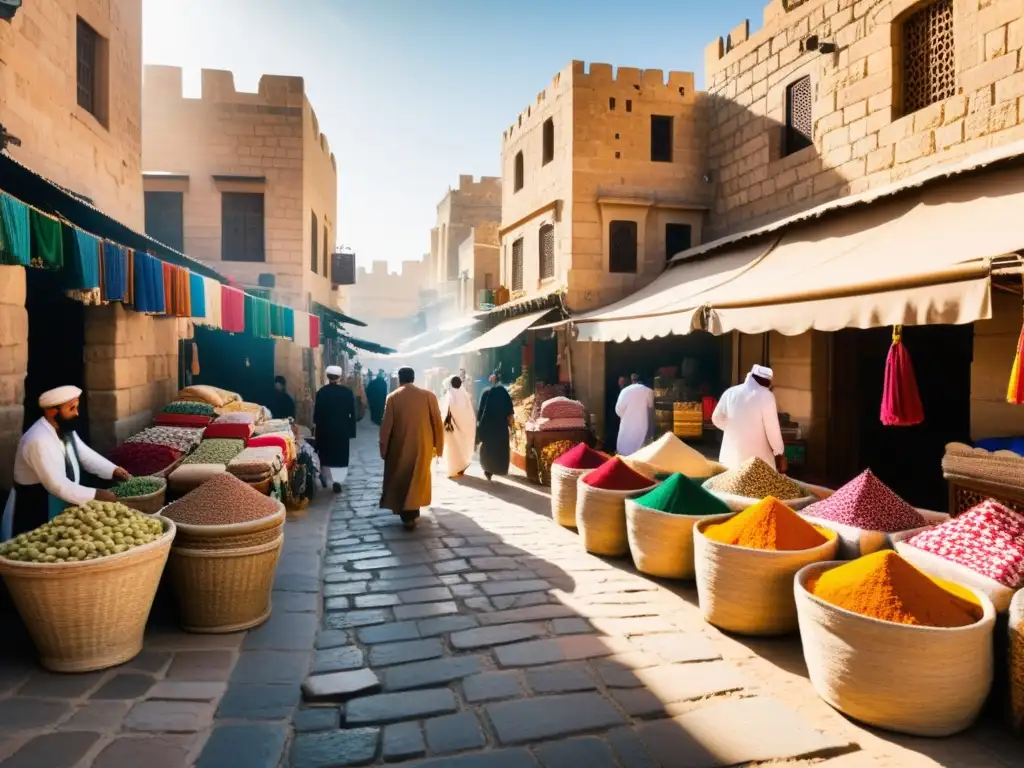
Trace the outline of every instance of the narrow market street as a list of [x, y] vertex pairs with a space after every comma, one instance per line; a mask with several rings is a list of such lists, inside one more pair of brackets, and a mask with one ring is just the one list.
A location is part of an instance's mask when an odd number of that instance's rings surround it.
[[322, 493], [306, 514], [289, 521], [275, 586], [273, 615], [265, 625], [242, 635], [189, 635], [163, 623], [158, 605], [141, 655], [122, 668], [82, 675], [54, 675], [34, 667], [31, 654], [6, 653], [0, 666], [0, 764], [5, 768], [184, 768], [271, 767], [314, 768], [391, 763], [469, 768], [590, 766], [699, 768], [765, 762], [790, 766], [1008, 768], [1024, 763], [1007, 735], [982, 725], [950, 739], [916, 739], [862, 729], [837, 714], [815, 696], [806, 679], [798, 639], [736, 640], [702, 622], [693, 588], [659, 584], [635, 574], [627, 561], [606, 561], [583, 553], [576, 535], [550, 522], [546, 490], [511, 477], [487, 483], [475, 466], [457, 483], [435, 475], [434, 504], [413, 534], [402, 530], [396, 518], [378, 509], [382, 465], [377, 455], [375, 428], [361, 424], [348, 484], [340, 498]]

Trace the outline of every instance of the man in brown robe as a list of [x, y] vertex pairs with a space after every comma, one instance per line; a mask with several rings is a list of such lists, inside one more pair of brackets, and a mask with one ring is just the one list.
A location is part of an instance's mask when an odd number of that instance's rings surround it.
[[414, 371], [410, 368], [401, 368], [398, 373], [399, 387], [387, 397], [380, 432], [380, 454], [385, 463], [380, 507], [400, 515], [404, 527], [408, 530], [414, 529], [422, 507], [431, 503], [431, 468], [433, 456], [442, 457], [444, 445], [444, 429], [436, 395], [414, 385]]

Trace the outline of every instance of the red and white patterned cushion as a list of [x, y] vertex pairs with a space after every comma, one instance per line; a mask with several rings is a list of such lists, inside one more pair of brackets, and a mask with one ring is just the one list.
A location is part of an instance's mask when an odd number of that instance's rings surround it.
[[1024, 581], [1024, 516], [991, 499], [988, 499], [956, 517], [936, 527], [915, 535], [904, 543], [960, 565], [1010, 588], [1019, 587]]

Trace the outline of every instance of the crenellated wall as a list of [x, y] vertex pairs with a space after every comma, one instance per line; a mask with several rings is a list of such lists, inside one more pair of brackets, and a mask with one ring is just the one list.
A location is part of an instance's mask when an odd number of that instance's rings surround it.
[[436, 224], [431, 233], [431, 249], [429, 257], [431, 286], [443, 294], [450, 289], [455, 291], [458, 273], [459, 246], [469, 234], [472, 228], [484, 223], [501, 221], [502, 211], [502, 178], [482, 176], [478, 181], [473, 175], [460, 175], [458, 186], [450, 189], [438, 204]]

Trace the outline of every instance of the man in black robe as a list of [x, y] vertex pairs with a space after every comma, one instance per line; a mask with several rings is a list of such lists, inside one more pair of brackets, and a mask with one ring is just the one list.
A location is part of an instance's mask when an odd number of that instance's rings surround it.
[[388, 384], [384, 370], [380, 370], [375, 378], [370, 381], [366, 387], [366, 391], [370, 413], [371, 421], [375, 424], [379, 426], [382, 422], [386, 400], [388, 395]]
[[495, 375], [491, 376], [492, 384], [481, 396], [478, 412], [477, 438], [480, 444], [480, 463], [486, 477], [489, 481], [493, 475], [507, 475], [510, 461], [510, 436], [509, 432], [513, 422], [514, 409], [511, 396]]
[[317, 392], [313, 416], [316, 447], [321, 463], [321, 472], [325, 482], [332, 482], [334, 493], [339, 493], [347, 474], [349, 462], [349, 441], [356, 436], [356, 406], [354, 394], [349, 388], [341, 383], [342, 372], [339, 366], [329, 366], [326, 370], [328, 383]]
[[276, 376], [274, 380], [274, 390], [267, 405], [273, 418], [278, 419], [293, 419], [295, 416], [295, 404], [294, 400], [288, 393], [286, 389], [286, 379], [282, 376]]

